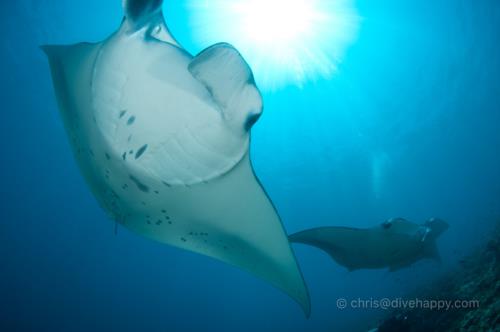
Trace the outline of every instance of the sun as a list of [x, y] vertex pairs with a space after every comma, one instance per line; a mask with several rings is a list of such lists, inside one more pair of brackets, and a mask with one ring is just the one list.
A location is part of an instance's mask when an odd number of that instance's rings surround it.
[[276, 90], [288, 85], [302, 86], [308, 81], [331, 78], [337, 70], [339, 64], [348, 46], [353, 43], [357, 36], [360, 19], [352, 0], [189, 0], [190, 26], [195, 43], [203, 48], [218, 42], [229, 42], [239, 49], [252, 68], [257, 82], [261, 88], [268, 90]]

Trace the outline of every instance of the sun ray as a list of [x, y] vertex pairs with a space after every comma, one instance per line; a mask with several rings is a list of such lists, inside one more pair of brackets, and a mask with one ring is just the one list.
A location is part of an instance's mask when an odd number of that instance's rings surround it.
[[357, 36], [360, 19], [352, 0], [214, 0], [207, 1], [197, 0], [189, 0], [190, 16], [193, 38], [201, 48], [222, 41], [229, 42], [237, 47], [253, 68], [257, 82], [261, 88], [268, 90], [276, 90], [288, 85], [303, 86], [304, 82], [332, 78], [348, 46], [353, 43]]

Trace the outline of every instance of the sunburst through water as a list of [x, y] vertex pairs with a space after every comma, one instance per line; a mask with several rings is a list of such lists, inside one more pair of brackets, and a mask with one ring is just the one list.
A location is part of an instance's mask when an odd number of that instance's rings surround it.
[[331, 78], [336, 72], [346, 50], [355, 40], [357, 36], [360, 18], [352, 0], [212, 0], [208, 1], [190, 0], [189, 5], [193, 39], [201, 48], [222, 41], [229, 42], [237, 47], [253, 68], [257, 82], [262, 89], [269, 90], [280, 89], [288, 85], [295, 85], [301, 87], [308, 81]]

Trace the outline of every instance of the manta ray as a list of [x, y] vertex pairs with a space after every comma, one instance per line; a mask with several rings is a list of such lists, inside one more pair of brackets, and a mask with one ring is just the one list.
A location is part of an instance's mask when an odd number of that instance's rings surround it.
[[193, 57], [174, 39], [165, 23], [162, 11], [162, 0], [123, 0], [124, 18], [119, 29], [105, 40], [97, 43], [82, 43], [66, 46], [42, 46], [49, 60], [57, 101], [74, 156], [81, 171], [93, 194], [106, 213], [117, 223], [147, 238], [214, 258], [247, 271], [269, 282], [295, 299], [309, 316], [310, 304], [306, 286], [278, 214], [252, 169], [249, 152], [250, 132], [262, 112], [262, 97], [255, 83], [251, 69], [235, 48], [225, 43], [213, 45]]
[[410, 222], [402, 218], [396, 218], [388, 220], [376, 227], [366, 229], [343, 227], [324, 227], [307, 230], [290, 235], [290, 241], [314, 246], [323, 250], [327, 253], [339, 264], [351, 271], [359, 269], [372, 269], [389, 268], [390, 272], [409, 266], [419, 260], [426, 258], [440, 260], [436, 244], [436, 238], [448, 228], [448, 224], [440, 219], [432, 218], [422, 225]]

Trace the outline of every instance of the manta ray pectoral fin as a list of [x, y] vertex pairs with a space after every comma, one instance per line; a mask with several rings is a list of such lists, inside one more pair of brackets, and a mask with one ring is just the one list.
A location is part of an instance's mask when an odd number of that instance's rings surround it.
[[85, 43], [70, 45], [44, 45], [40, 47], [46, 54], [48, 58], [52, 75], [54, 88], [62, 117], [67, 127], [70, 129], [75, 118], [75, 113], [78, 107], [77, 102], [82, 102], [86, 97], [84, 91], [88, 90], [91, 80], [92, 70], [95, 58], [99, 49], [99, 44]]
[[247, 132], [257, 120], [261, 114], [263, 105], [262, 98], [255, 84], [252, 72], [249, 66], [237, 50], [227, 43], [219, 43], [208, 48], [203, 51], [193, 59], [189, 66], [189, 70], [193, 76], [205, 86], [221, 109], [226, 120], [234, 129], [243, 133]]
[[47, 56], [50, 62], [51, 70], [62, 70], [61, 66], [65, 65], [65, 59], [71, 53], [71, 49], [76, 47], [81, 44], [74, 45], [41, 45], [40, 48]]
[[65, 60], [71, 46], [47, 45], [43, 45], [39, 47], [44, 51], [47, 56], [49, 61], [53, 82], [54, 87], [57, 97], [58, 102], [61, 110], [65, 110], [69, 108], [69, 99], [67, 95], [67, 83], [66, 85], [67, 78], [65, 74], [66, 61]]
[[178, 247], [215, 258], [249, 272], [265, 280], [283, 291], [300, 304], [307, 317], [310, 313], [310, 302], [307, 288], [279, 217], [272, 203], [256, 178], [251, 165], [248, 152], [241, 161], [227, 174], [204, 184], [180, 189], [177, 194], [171, 197], [176, 208], [176, 216], [172, 218], [175, 222], [163, 231], [156, 230], [141, 223], [129, 223], [127, 227], [141, 234]]
[[52, 74], [56, 74], [59, 76], [67, 73], [67, 71], [71, 69], [70, 66], [79, 67], [84, 64], [80, 62], [85, 61], [85, 57], [94, 49], [97, 44], [87, 43], [79, 43], [72, 45], [41, 45], [40, 48], [48, 57]]

